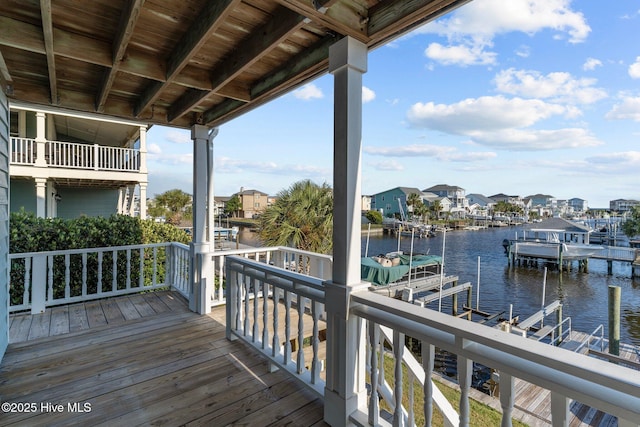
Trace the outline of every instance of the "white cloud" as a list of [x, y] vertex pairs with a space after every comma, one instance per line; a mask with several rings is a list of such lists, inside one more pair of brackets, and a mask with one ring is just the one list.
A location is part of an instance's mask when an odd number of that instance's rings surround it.
[[382, 162], [372, 163], [369, 165], [373, 166], [376, 170], [383, 171], [400, 171], [404, 170], [404, 166], [396, 161], [394, 160], [387, 160]]
[[324, 96], [321, 89], [314, 84], [310, 83], [305, 85], [299, 89], [295, 90], [293, 93], [294, 97], [304, 100], [319, 99], [323, 98]]
[[190, 153], [174, 154], [149, 152], [149, 159], [154, 162], [167, 165], [193, 165], [193, 155]]
[[165, 139], [171, 142], [179, 144], [183, 144], [192, 142], [189, 131], [185, 131], [174, 129], [169, 129], [165, 135]]
[[425, 49], [425, 56], [435, 61], [445, 65], [458, 65], [462, 66], [477, 65], [493, 65], [496, 61], [496, 52], [488, 52], [484, 50], [484, 46], [473, 46], [461, 45], [444, 46], [438, 43], [432, 43]]
[[270, 161], [258, 162], [260, 161], [250, 161], [228, 158], [230, 157], [218, 157], [216, 160], [216, 172], [225, 173], [242, 173], [249, 172], [279, 175], [287, 175], [298, 176], [302, 175], [309, 176], [330, 176], [332, 172], [330, 168], [325, 168], [309, 165], [300, 165], [280, 164]]
[[546, 130], [530, 128], [542, 120], [557, 116], [574, 117], [577, 113], [574, 107], [545, 102], [541, 100], [516, 98], [509, 99], [502, 96], [467, 99], [454, 104], [417, 103], [413, 105], [407, 114], [408, 122], [414, 126], [471, 138], [472, 143], [508, 150], [523, 151], [548, 150], [596, 146], [602, 143], [587, 130], [580, 128], [567, 128]]
[[390, 146], [380, 147], [366, 147], [362, 150], [368, 154], [372, 155], [390, 157], [428, 157], [443, 161], [458, 162], [470, 162], [486, 160], [494, 158], [498, 155], [493, 152], [459, 152], [456, 148], [449, 146], [442, 146], [426, 144], [410, 144], [412, 145], [388, 147]]
[[497, 90], [507, 94], [527, 97], [549, 99], [555, 102], [564, 102], [582, 104], [591, 104], [607, 97], [606, 91], [593, 86], [598, 82], [594, 79], [574, 78], [570, 73], [562, 72], [553, 72], [543, 76], [538, 71], [518, 70], [511, 68], [502, 71], [497, 74], [494, 80]]
[[[497, 53], [485, 51], [487, 47], [492, 47], [495, 36], [512, 32], [522, 32], [532, 35], [540, 31], [549, 29], [555, 31], [554, 39], [567, 39], [571, 43], [579, 43], [585, 41], [591, 30], [583, 14], [570, 9], [571, 0], [475, 0], [457, 10], [446, 18], [429, 23], [417, 31], [421, 33], [437, 34], [446, 38], [452, 46], [448, 48], [433, 42], [425, 53], [432, 59], [446, 64], [471, 65], [495, 64]], [[527, 50], [521, 50], [520, 54], [528, 54]]]
[[589, 57], [583, 65], [583, 70], [588, 71], [594, 70], [596, 67], [601, 66], [603, 65], [601, 61], [597, 59]]
[[607, 164], [628, 164], [636, 166], [640, 166], [640, 151], [627, 151], [625, 152], [618, 152], [601, 154], [599, 155], [590, 157], [585, 160], [592, 163]]
[[628, 72], [631, 77], [635, 79], [640, 79], [640, 57], [639, 55], [636, 59], [634, 63], [629, 66]]
[[515, 52], [517, 56], [524, 58], [526, 58], [530, 56], [530, 47], [525, 45], [521, 45]]
[[494, 132], [477, 132], [472, 136], [477, 143], [491, 147], [514, 151], [540, 151], [564, 149], [571, 149], [587, 147], [595, 147], [603, 143], [586, 130], [579, 128], [568, 128], [552, 130], [543, 130], [517, 129], [513, 129], [506, 129]]
[[374, 100], [376, 96], [375, 92], [369, 88], [363, 85], [362, 90], [362, 101], [363, 103], [367, 103]]
[[606, 119], [613, 120], [632, 120], [640, 123], [640, 97], [625, 97], [620, 104], [615, 105], [605, 116]]
[[147, 146], [147, 152], [151, 154], [160, 154], [162, 153], [162, 149], [161, 148], [158, 144], [154, 143], [152, 143]]
[[412, 106], [407, 114], [408, 120], [413, 126], [422, 127], [458, 135], [467, 135], [471, 136], [478, 131], [499, 130], [509, 128], [529, 127], [540, 120], [556, 115], [568, 114], [570, 110], [563, 106], [549, 103], [539, 100], [527, 100], [519, 98], [508, 99], [502, 96], [486, 96], [478, 98], [469, 98], [454, 104], [417, 103]]

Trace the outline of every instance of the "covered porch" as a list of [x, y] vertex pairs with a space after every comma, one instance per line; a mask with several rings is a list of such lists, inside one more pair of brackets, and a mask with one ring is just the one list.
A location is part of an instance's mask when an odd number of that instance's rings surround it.
[[[8, 315], [0, 326], [6, 332], [2, 348], [8, 347], [1, 366], [3, 387], [15, 379], [10, 402], [36, 401], [37, 423], [66, 424], [63, 415], [81, 423], [148, 424], [176, 414], [186, 414], [195, 405], [211, 412], [195, 414], [198, 422], [209, 425], [221, 423], [279, 424], [286, 418], [298, 425], [415, 425], [420, 416], [429, 421], [436, 407], [443, 415], [445, 425], [469, 425], [472, 415], [470, 401], [474, 361], [499, 372], [502, 426], [512, 425], [516, 377], [549, 390], [553, 426], [570, 424], [572, 399], [617, 416], [619, 426], [640, 425], [640, 379], [635, 371], [370, 292], [360, 276], [362, 76], [366, 71], [368, 51], [465, 3], [461, 1], [248, 1], [234, 0], [221, 2], [167, 3], [171, 13], [154, 10], [155, 3], [133, 1], [118, 9], [103, 1], [91, 3], [96, 9], [77, 25], [70, 8], [52, 15], [50, 3], [25, 20], [13, 9], [0, 5], [2, 23], [22, 32], [22, 38], [2, 33], [3, 52], [8, 67], [3, 84], [15, 98], [47, 104], [62, 99], [67, 107], [125, 117], [145, 117], [152, 123], [190, 128], [194, 147], [194, 239], [190, 247], [129, 247], [83, 250], [73, 265], [81, 281], [74, 292], [66, 273], [61, 290], [54, 292], [49, 258], [57, 254], [28, 254], [19, 309], [46, 313], [49, 305], [74, 303], [169, 287], [184, 296], [192, 313], [179, 314], [180, 321], [126, 324], [106, 332], [110, 339], [95, 330], [64, 337], [43, 338], [47, 346], [28, 348], [38, 343], [8, 344]], [[210, 155], [219, 125], [327, 71], [334, 75], [334, 171], [333, 252], [328, 269], [325, 256], [301, 270], [300, 262], [317, 256], [297, 252], [293, 269], [288, 248], [274, 248], [276, 256], [262, 255], [268, 248], [251, 253], [218, 254], [212, 244], [213, 169]], [[460, 395], [458, 412], [431, 382], [436, 347], [455, 354]], [[55, 386], [68, 392], [63, 398], [49, 390], [46, 372], [68, 380]], [[195, 352], [171, 342], [201, 347], [203, 360], [191, 367], [183, 365]], [[419, 361], [404, 346], [407, 335], [422, 343]], [[38, 91], [29, 90], [30, 74], [44, 73], [45, 88]], [[150, 274], [131, 275], [132, 270], [144, 271], [144, 260], [167, 263], [164, 269], [152, 268]], [[265, 408], [242, 415], [253, 403], [257, 381], [259, 402], [276, 401]], [[52, 42], [54, 37], [87, 45], [104, 55], [94, 55], [69, 44]], [[223, 404], [234, 408], [231, 418], [207, 419]], [[82, 38], [68, 36], [73, 25], [93, 29]], [[62, 404], [67, 414], [49, 412], [47, 402]], [[156, 26], [159, 34], [147, 34], [149, 26], [165, 15], [171, 17]], [[72, 77], [58, 85], [56, 64]], [[96, 377], [83, 377], [84, 372], [113, 366]], [[70, 271], [72, 254], [64, 253], [62, 264]], [[49, 68], [42, 58], [30, 61], [21, 57], [41, 55], [44, 50]], [[214, 320], [220, 314], [218, 304], [224, 305], [224, 322]], [[15, 422], [33, 415], [22, 410]], [[231, 390], [240, 398], [224, 401]], [[114, 35], [110, 43], [103, 42], [104, 33]], [[48, 30], [41, 34], [39, 15]], [[22, 366], [18, 354], [30, 355]], [[159, 366], [162, 359], [176, 371]], [[238, 383], [253, 380], [248, 389]], [[74, 390], [86, 386], [86, 396]], [[82, 346], [67, 352], [65, 345]], [[135, 26], [140, 16], [147, 25]]]

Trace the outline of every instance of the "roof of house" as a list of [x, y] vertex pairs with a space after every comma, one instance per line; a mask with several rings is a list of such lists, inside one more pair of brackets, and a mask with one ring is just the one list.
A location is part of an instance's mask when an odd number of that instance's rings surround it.
[[588, 227], [562, 218], [556, 217], [551, 217], [553, 218], [548, 218], [538, 223], [527, 224], [522, 228], [528, 229], [551, 230], [562, 230], [566, 232], [582, 233], [586, 233], [590, 231]]
[[440, 184], [424, 189], [423, 191], [427, 192], [448, 191], [452, 191], [465, 190], [462, 188], [457, 186], [453, 186], [445, 184]]
[[248, 190], [244, 190], [240, 192], [239, 192], [235, 194], [242, 195], [253, 195], [257, 193], [261, 195], [268, 196], [268, 194], [260, 191], [259, 190], [249, 189]]
[[471, 193], [473, 194], [469, 194], [466, 196], [468, 199], [472, 199], [476, 201], [480, 201], [484, 203], [485, 204], [495, 204], [496, 202], [495, 200], [491, 198], [478, 193]]
[[65, 0], [50, 2], [5, 0], [0, 3], [0, 86], [5, 87], [9, 100], [86, 112], [92, 112], [146, 123], [188, 128], [195, 124], [217, 126], [312, 80], [328, 71], [329, 47], [346, 36], [364, 43], [371, 50], [464, 4], [470, 0], [434, 0], [428, 1], [316, 0], [312, 1], [272, 0], [248, 1], [175, 0], [153, 1], [93, 0], [89, 1]]

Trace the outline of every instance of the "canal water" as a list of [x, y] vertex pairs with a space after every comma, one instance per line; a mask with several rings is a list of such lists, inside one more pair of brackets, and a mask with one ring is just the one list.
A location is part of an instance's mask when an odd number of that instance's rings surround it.
[[[512, 304], [514, 315], [524, 319], [541, 308], [542, 302], [545, 264], [541, 263], [536, 267], [509, 267], [502, 243], [504, 239], [514, 238], [518, 227], [504, 227], [473, 231], [450, 231], [445, 234], [445, 275], [459, 275], [459, 283], [471, 282], [474, 286], [472, 304], [476, 305], [477, 264], [480, 256], [480, 310], [492, 313], [504, 311], [507, 318]], [[546, 305], [559, 298], [563, 306], [563, 316], [572, 318], [572, 329], [588, 333], [593, 332], [601, 323], [604, 327], [605, 337], [608, 337], [608, 286], [619, 286], [622, 292], [621, 313], [621, 341], [640, 346], [640, 278], [631, 279], [631, 265], [614, 262], [612, 275], [607, 275], [607, 262], [593, 259], [589, 261], [589, 273], [575, 271], [559, 273], [554, 265], [548, 265], [545, 296]], [[398, 249], [398, 238], [386, 235], [371, 235], [369, 239], [368, 256], [387, 253]], [[443, 233], [437, 233], [434, 238], [415, 238], [413, 242], [413, 252], [442, 255]], [[246, 230], [241, 230], [240, 242], [259, 246], [256, 235]], [[400, 250], [409, 253], [411, 248], [411, 237], [401, 237], [399, 244]], [[364, 257], [367, 241], [366, 236], [362, 237], [362, 253]], [[442, 310], [446, 313], [449, 298], [442, 301]], [[428, 307], [438, 310], [438, 302]]]

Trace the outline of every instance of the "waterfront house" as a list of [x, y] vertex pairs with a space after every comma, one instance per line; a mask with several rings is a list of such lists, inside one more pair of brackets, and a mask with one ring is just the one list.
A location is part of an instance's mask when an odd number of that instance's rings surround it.
[[630, 199], [616, 199], [609, 202], [609, 208], [610, 212], [614, 212], [619, 214], [623, 214], [631, 211], [634, 206], [640, 206], [640, 200]]
[[419, 194], [422, 198], [422, 193], [418, 188], [412, 187], [396, 187], [385, 191], [371, 195], [371, 209], [379, 211], [382, 214], [383, 218], [389, 218], [396, 217], [401, 219], [406, 216], [408, 211], [407, 200], [410, 194]]
[[236, 195], [238, 196], [240, 203], [240, 208], [238, 214], [240, 218], [252, 218], [256, 217], [266, 209], [269, 203], [268, 194], [254, 189], [246, 190], [242, 189]]
[[575, 213], [579, 214], [583, 214], [589, 210], [588, 201], [580, 198], [572, 198], [568, 200], [568, 205], [572, 208]]
[[[554, 425], [569, 425], [573, 399], [618, 417], [618, 426], [640, 425], [640, 383], [636, 371], [370, 292], [360, 275], [361, 204], [362, 75], [366, 72], [368, 52], [464, 4], [464, 0], [356, 2], [346, 0], [292, 1], [215, 1], [115, 2], [111, 0], [22, 2], [10, 0], [0, 3], [0, 186], [0, 348], [3, 403], [36, 402], [38, 412], [3, 413], [2, 422], [35, 425], [197, 424], [206, 425], [387, 425], [387, 414], [393, 425], [414, 424], [415, 406], [429, 416], [436, 407], [445, 416], [445, 424], [467, 426], [472, 415], [469, 402], [474, 362], [494, 368], [499, 382], [502, 425], [510, 426], [515, 407], [516, 377], [550, 390], [548, 409]], [[87, 286], [86, 271], [97, 274], [95, 294], [50, 295], [46, 262], [52, 254], [8, 254], [9, 169], [9, 104], [23, 102], [191, 129], [194, 159], [194, 215], [191, 247], [175, 244], [92, 250], [73, 254], [80, 264], [72, 273]], [[212, 203], [211, 149], [217, 132], [213, 129], [327, 72], [334, 77], [333, 254], [329, 257], [281, 247], [250, 251], [218, 251], [208, 239], [206, 207]], [[160, 319], [115, 322], [65, 336], [9, 345], [9, 310], [20, 309], [51, 317], [56, 304], [76, 303], [67, 314], [82, 306], [113, 308], [111, 296], [136, 292], [149, 309], [181, 305], [195, 312], [166, 313]], [[435, 347], [455, 353], [460, 397], [458, 414], [431, 383]], [[31, 285], [9, 309], [9, 271], [14, 261], [25, 267], [22, 278], [32, 277]], [[164, 269], [152, 268], [150, 276], [131, 280], [132, 252]], [[422, 361], [417, 361], [404, 346], [406, 334], [422, 342]], [[155, 292], [138, 292], [165, 287], [173, 289], [164, 307], [157, 304]], [[120, 252], [128, 268], [101, 275], [110, 265], [104, 258], [118, 259]], [[416, 405], [405, 405], [405, 396], [419, 388], [425, 394]], [[416, 385], [403, 390], [404, 374]], [[86, 258], [96, 260], [97, 269], [87, 269]], [[67, 411], [53, 413], [46, 410], [59, 404]]]
[[146, 216], [147, 169], [146, 164], [146, 138], [147, 124], [119, 118], [109, 118], [84, 112], [70, 111], [17, 102], [12, 102], [10, 112], [10, 174], [11, 186], [10, 211], [18, 211], [23, 209], [42, 217], [74, 218], [81, 215], [92, 216], [108, 216], [115, 213]]
[[448, 210], [452, 213], [464, 213], [469, 206], [469, 202], [465, 195], [465, 190], [461, 187], [444, 184], [440, 184], [424, 189], [423, 192], [433, 193], [441, 197], [446, 197], [451, 203], [451, 208]]

